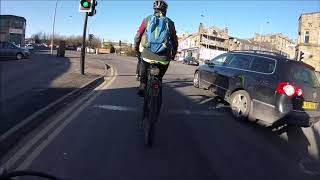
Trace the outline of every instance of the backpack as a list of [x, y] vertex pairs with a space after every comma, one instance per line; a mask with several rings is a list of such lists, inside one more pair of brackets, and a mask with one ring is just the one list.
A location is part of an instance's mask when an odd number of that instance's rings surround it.
[[162, 16], [150, 15], [147, 27], [145, 31], [146, 37], [146, 45], [148, 49], [152, 52], [156, 54], [160, 54], [169, 50], [171, 47], [169, 40], [170, 35], [169, 26], [169, 20], [166, 16]]

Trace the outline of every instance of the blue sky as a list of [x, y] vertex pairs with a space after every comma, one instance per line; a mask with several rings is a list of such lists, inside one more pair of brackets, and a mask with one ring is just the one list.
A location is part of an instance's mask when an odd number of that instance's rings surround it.
[[[301, 13], [320, 11], [320, 0], [262, 1], [253, 0], [243, 1], [227, 1], [207, 0], [205, 1], [191, 0], [184, 1], [180, 0], [167, 0], [169, 6], [168, 15], [175, 23], [178, 33], [187, 32], [196, 32], [200, 22], [204, 22], [204, 25], [213, 24], [221, 28], [225, 26], [229, 26], [229, 35], [241, 38], [249, 38], [253, 36], [255, 32], [260, 32], [260, 24], [264, 24], [263, 29], [263, 33], [269, 33], [280, 32], [288, 36], [293, 39], [297, 38], [298, 20]], [[119, 0], [98, 0], [97, 13], [94, 17], [89, 17], [89, 32], [94, 34], [102, 38], [115, 41], [120, 40], [132, 42], [136, 31], [142, 20], [145, 16], [152, 13], [152, 0], [129, 1]], [[1, 14], [11, 14], [25, 17], [27, 20], [27, 37], [37, 32], [41, 31], [51, 33], [55, 0], [32, 0], [27, 2], [26, 0], [1, 0]], [[79, 0], [59, 0], [56, 21], [56, 32], [62, 35], [81, 35], [82, 33], [84, 15], [78, 12], [78, 8]], [[204, 19], [199, 15], [205, 15]], [[266, 24], [267, 20], [271, 23]]]

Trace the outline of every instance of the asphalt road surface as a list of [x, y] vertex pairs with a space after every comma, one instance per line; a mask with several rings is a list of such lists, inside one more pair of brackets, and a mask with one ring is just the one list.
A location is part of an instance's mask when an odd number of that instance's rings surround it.
[[[16, 60], [1, 60], [0, 64], [0, 135], [1, 135], [14, 126], [41, 109], [51, 103], [97, 77], [95, 74], [91, 74], [81, 77], [79, 67], [80, 67], [79, 56], [73, 52], [69, 51], [65, 54], [69, 57], [58, 57], [49, 55], [49, 51], [40, 51], [35, 53], [28, 59]], [[90, 66], [91, 67], [97, 66], [104, 72], [104, 65], [96, 60], [92, 60]]]
[[[172, 62], [164, 79], [163, 102], [161, 113], [156, 129], [155, 144], [151, 150], [143, 146], [143, 134], [137, 123], [141, 120], [143, 99], [136, 95], [138, 84], [135, 80], [136, 59], [132, 58], [115, 56], [91, 56], [104, 58], [106, 63], [112, 66], [115, 70], [108, 82], [95, 90], [95, 95], [90, 96], [75, 109], [65, 112], [66, 117], [61, 125], [56, 125], [55, 130], [41, 142], [37, 142], [32, 151], [26, 151], [27, 158], [19, 164], [19, 168], [25, 168], [43, 171], [53, 174], [63, 179], [143, 179], [147, 180], [166, 179], [208, 179], [212, 180], [219, 179], [273, 179], [304, 180], [320, 178], [316, 161], [309, 156], [308, 149], [308, 141], [300, 128], [286, 128], [274, 131], [256, 124], [235, 120], [229, 111], [228, 105], [204, 90], [192, 87], [192, 79], [195, 67]], [[287, 139], [281, 137], [283, 133], [287, 134]], [[38, 138], [30, 138], [31, 143]]]

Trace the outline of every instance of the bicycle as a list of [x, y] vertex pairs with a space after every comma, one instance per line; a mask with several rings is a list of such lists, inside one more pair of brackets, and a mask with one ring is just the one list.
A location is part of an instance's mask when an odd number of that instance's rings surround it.
[[0, 169], [0, 180], [12, 180], [12, 178], [14, 178], [24, 176], [32, 176], [41, 178], [45, 178], [49, 180], [59, 180], [59, 178], [53, 176], [45, 173], [34, 171], [27, 170], [23, 170], [8, 172], [5, 170], [1, 168]]
[[144, 98], [143, 113], [142, 125], [144, 132], [144, 139], [145, 145], [151, 147], [153, 142], [154, 134], [154, 126], [157, 120], [161, 105], [162, 101], [162, 83], [158, 76], [160, 72], [160, 70], [157, 65], [159, 65], [154, 63], [149, 65], [149, 67], [147, 71], [148, 77], [145, 94]]

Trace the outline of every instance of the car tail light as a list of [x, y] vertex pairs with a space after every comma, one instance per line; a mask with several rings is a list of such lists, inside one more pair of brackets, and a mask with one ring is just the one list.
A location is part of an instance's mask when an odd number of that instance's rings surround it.
[[296, 85], [292, 84], [291, 84], [288, 82], [279, 82], [277, 86], [276, 92], [278, 92], [278, 93], [287, 95], [289, 97], [298, 96], [302, 96], [303, 98], [304, 94], [303, 90]]

